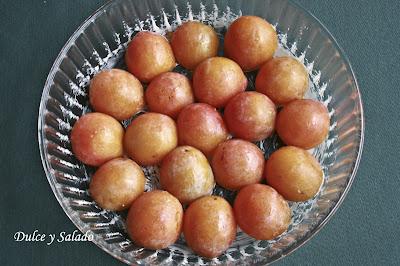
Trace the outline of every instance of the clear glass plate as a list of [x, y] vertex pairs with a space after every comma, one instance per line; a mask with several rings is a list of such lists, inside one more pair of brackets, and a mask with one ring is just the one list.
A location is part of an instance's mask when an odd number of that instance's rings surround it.
[[[300, 6], [285, 0], [218, 1], [206, 0], [199, 1], [169, 0], [118, 0], [109, 2], [99, 9], [78, 28], [62, 49], [49, 74], [43, 91], [38, 118], [38, 130], [39, 144], [43, 166], [48, 180], [57, 199], [68, 216], [83, 233], [90, 231], [94, 236], [94, 243], [117, 259], [129, 264], [147, 264], [162, 265], [195, 264], [264, 265], [283, 257], [299, 247], [321, 229], [337, 209], [351, 186], [360, 160], [363, 142], [364, 128], [362, 105], [356, 79], [346, 56], [329, 32], [319, 21]], [[75, 158], [71, 150], [69, 134], [74, 123], [81, 115], [89, 111], [87, 92], [90, 78], [101, 69], [115, 67], [124, 68], [123, 55], [128, 42], [138, 31], [147, 30], [167, 35], [183, 22], [189, 20], [199, 20], [214, 27], [223, 43], [223, 34], [230, 22], [242, 15], [256, 15], [264, 18], [274, 25], [279, 35], [279, 48], [276, 55], [290, 55], [302, 61], [309, 72], [310, 87], [306, 97], [320, 100], [327, 106], [331, 117], [330, 131], [327, 140], [312, 151], [323, 167], [324, 181], [319, 194], [314, 198], [304, 203], [290, 203], [292, 211], [292, 223], [287, 232], [273, 241], [256, 241], [239, 230], [234, 244], [220, 257], [210, 260], [197, 256], [187, 247], [183, 238], [169, 248], [156, 251], [147, 250], [137, 246], [129, 240], [124, 225], [125, 213], [104, 211], [95, 204], [88, 193], [88, 184], [94, 169], [84, 165]], [[158, 188], [158, 167], [144, 168], [147, 179], [146, 190]], [[275, 135], [258, 143], [265, 153], [265, 157], [282, 144]], [[235, 194], [216, 186], [214, 193], [232, 200]], [[254, 88], [255, 73], [251, 71], [248, 75], [250, 91]], [[178, 65], [175, 71], [191, 75]], [[130, 124], [128, 120], [123, 122], [124, 126]]]

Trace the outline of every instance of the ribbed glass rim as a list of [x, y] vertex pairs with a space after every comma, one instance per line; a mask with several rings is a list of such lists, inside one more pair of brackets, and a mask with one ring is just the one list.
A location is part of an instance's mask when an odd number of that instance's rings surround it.
[[[282, 253], [274, 257], [270, 257], [271, 261], [266, 264], [275, 262], [289, 255], [302, 246], [317, 234], [333, 216], [344, 200], [350, 189], [354, 180], [361, 160], [364, 142], [365, 123], [364, 118], [364, 114], [361, 94], [355, 73], [347, 55], [338, 43], [336, 39], [322, 22], [308, 10], [300, 4], [291, 0], [287, 0], [289, 4], [294, 6], [302, 11], [310, 19], [315, 21], [332, 42], [350, 73], [358, 95], [359, 117], [361, 126], [360, 131], [360, 138], [358, 146], [358, 150], [356, 159], [353, 163], [349, 180], [344, 190], [340, 196], [337, 202], [327, 215], [322, 220], [322, 221], [300, 239], [298, 240], [296, 245], [292, 245]], [[101, 10], [109, 8], [114, 2], [123, 0], [109, 0], [98, 8], [88, 17], [80, 25], [62, 47], [53, 64], [47, 77], [44, 87], [40, 102], [38, 116], [38, 142], [41, 158], [43, 168], [54, 195], [69, 219], [83, 233], [85, 233], [84, 229], [76, 222], [68, 212], [62, 201], [62, 197], [57, 189], [51, 174], [51, 168], [46, 158], [46, 153], [43, 145], [45, 137], [43, 132], [44, 120], [43, 114], [46, 105], [45, 101], [49, 95], [51, 85], [58, 68], [71, 46], [79, 36], [80, 32], [95, 19], [102, 14]], [[114, 253], [98, 242], [92, 241], [97, 246], [112, 256], [120, 261], [129, 264], [133, 263], [125, 259]]]

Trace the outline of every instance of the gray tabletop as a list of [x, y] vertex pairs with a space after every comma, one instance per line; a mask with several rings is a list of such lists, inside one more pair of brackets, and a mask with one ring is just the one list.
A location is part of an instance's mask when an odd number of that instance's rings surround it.
[[[400, 265], [400, 225], [399, 221], [400, 211], [400, 143], [399, 133], [400, 69], [399, 65], [400, 53], [400, 1], [392, 0], [379, 1], [369, 0], [344, 1], [340, 0], [297, 0], [323, 22], [335, 37], [350, 59], [358, 79], [364, 104], [366, 124], [365, 143], [361, 163], [354, 183], [344, 203], [331, 220], [311, 241], [289, 256], [279, 261], [276, 265]], [[0, 0], [0, 128], [1, 132], [0, 151], [1, 157], [0, 166], [1, 180], [0, 207], [0, 265], [123, 265], [90, 242], [66, 242], [49, 245], [44, 242], [14, 242], [13, 237], [16, 231], [47, 233], [72, 232], [76, 229], [61, 209], [48, 184], [41, 164], [37, 140], [37, 119], [39, 102], [44, 82], [53, 62], [64, 43], [82, 21], [105, 1], [100, 0], [82, 1], [75, 0], [65, 1], [48, 0], [26, 1], [10, 1]]]

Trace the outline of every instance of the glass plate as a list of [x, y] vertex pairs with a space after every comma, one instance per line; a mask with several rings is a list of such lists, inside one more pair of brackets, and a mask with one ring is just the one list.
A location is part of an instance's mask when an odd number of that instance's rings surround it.
[[[48, 76], [42, 95], [38, 120], [38, 134], [41, 157], [46, 176], [57, 199], [67, 215], [83, 233], [90, 231], [94, 237], [93, 242], [106, 252], [125, 263], [142, 265], [146, 264], [161, 265], [195, 264], [264, 265], [283, 257], [299, 247], [321, 229], [337, 209], [348, 191], [355, 176], [361, 155], [364, 132], [362, 105], [356, 79], [347, 57], [326, 28], [313, 16], [297, 4], [284, 0], [219, 1], [149, 0], [142, 1], [128, 0], [118, 0], [109, 2], [99, 9], [78, 28], [61, 50]], [[329, 109], [331, 120], [329, 136], [324, 142], [312, 151], [323, 167], [324, 181], [319, 194], [311, 200], [301, 203], [290, 203], [292, 211], [292, 223], [286, 233], [271, 241], [256, 241], [239, 230], [235, 242], [223, 255], [211, 260], [197, 256], [187, 247], [183, 238], [167, 249], [152, 251], [137, 246], [129, 240], [124, 225], [125, 213], [106, 211], [97, 206], [88, 193], [88, 184], [94, 169], [79, 162], [72, 153], [69, 136], [72, 126], [81, 115], [89, 111], [87, 92], [91, 77], [101, 69], [116, 67], [124, 69], [123, 56], [127, 44], [138, 31], [147, 30], [166, 35], [183, 22], [189, 20], [199, 20], [214, 27], [223, 43], [223, 36], [229, 24], [241, 15], [254, 15], [266, 18], [276, 29], [279, 36], [279, 48], [276, 55], [288, 55], [298, 58], [307, 68], [310, 80], [310, 87], [305, 97], [322, 101]], [[267, 158], [271, 152], [281, 145], [276, 135], [257, 143]], [[146, 190], [158, 188], [158, 167], [145, 167], [144, 171], [147, 179]], [[232, 201], [235, 195], [217, 186], [213, 193], [221, 195]], [[254, 89], [255, 72], [246, 73], [249, 80], [249, 90]], [[189, 72], [177, 66], [174, 70], [191, 76]], [[124, 126], [130, 124], [128, 120], [123, 122]]]

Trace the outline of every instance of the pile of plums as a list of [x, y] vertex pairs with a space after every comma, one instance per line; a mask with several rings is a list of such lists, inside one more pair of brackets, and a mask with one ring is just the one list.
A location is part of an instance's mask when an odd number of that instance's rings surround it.
[[[127, 48], [125, 59], [128, 71], [115, 69], [101, 71], [91, 79], [89, 91], [90, 106], [96, 111], [83, 115], [75, 124], [71, 133], [72, 149], [77, 158], [87, 165], [99, 167], [91, 179], [89, 190], [91, 196], [101, 208], [116, 211], [129, 209], [126, 222], [128, 234], [136, 244], [149, 249], [163, 249], [174, 243], [182, 232], [189, 247], [197, 254], [210, 258], [221, 255], [234, 241], [238, 225], [243, 231], [255, 239], [271, 240], [286, 231], [291, 221], [291, 212], [287, 201], [304, 201], [316, 196], [323, 181], [323, 173], [318, 162], [307, 150], [320, 144], [327, 137], [330, 122], [327, 108], [320, 102], [303, 98], [308, 88], [308, 73], [300, 62], [290, 57], [273, 57], [278, 45], [277, 35], [273, 27], [263, 19], [255, 16], [241, 16], [230, 25], [224, 37], [224, 57], [217, 56], [219, 40], [213, 28], [199, 22], [191, 21], [183, 23], [171, 35], [170, 41], [160, 35], [150, 32], [141, 32], [135, 35]], [[253, 143], [271, 136], [275, 130], [286, 146], [278, 149], [265, 161], [263, 152]], [[145, 176], [140, 166], [159, 165], [161, 189], [145, 193]], [[238, 191], [232, 207], [224, 198], [211, 195], [215, 184], [232, 191]], [[243, 71], [258, 71], [255, 84], [256, 91], [246, 91], [248, 81]], [[192, 79], [172, 71], [178, 64], [193, 72]], [[126, 129], [119, 123], [140, 112]]]

